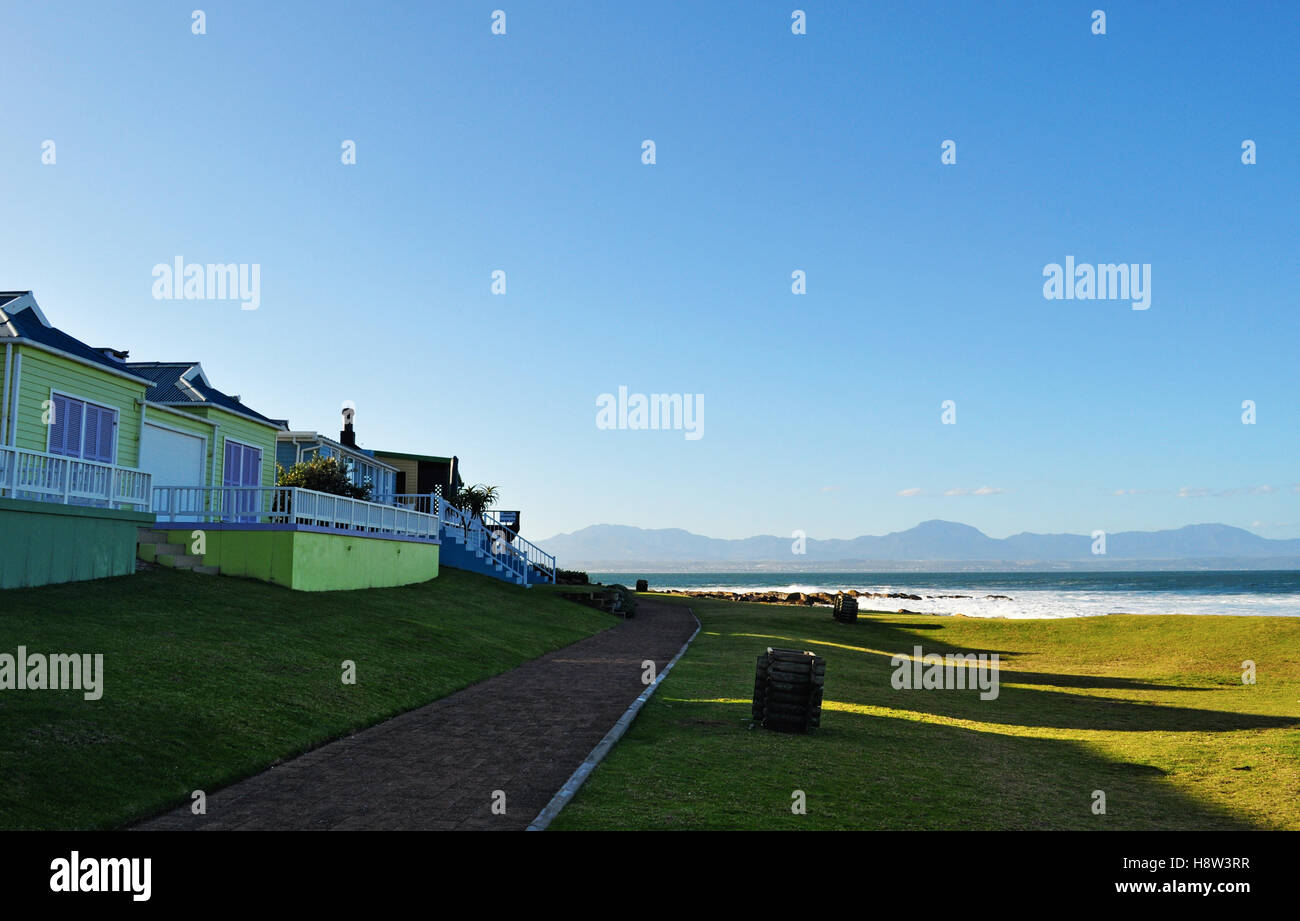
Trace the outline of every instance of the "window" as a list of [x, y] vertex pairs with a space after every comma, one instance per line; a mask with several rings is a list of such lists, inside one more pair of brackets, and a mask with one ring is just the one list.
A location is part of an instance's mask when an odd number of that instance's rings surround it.
[[49, 429], [49, 453], [110, 464], [114, 462], [118, 412], [114, 409], [52, 392], [51, 396], [53, 416]]
[[223, 469], [223, 486], [242, 487], [261, 487], [262, 452], [256, 448], [227, 439], [225, 443], [225, 449]]

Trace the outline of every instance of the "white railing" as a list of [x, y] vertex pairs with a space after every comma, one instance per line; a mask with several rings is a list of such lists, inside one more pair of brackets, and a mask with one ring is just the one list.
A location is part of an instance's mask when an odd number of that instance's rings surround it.
[[450, 530], [456, 539], [498, 561], [509, 571], [523, 577], [526, 582], [537, 581], [534, 574], [539, 573], [552, 584], [556, 578], [556, 559], [502, 523], [496, 515], [489, 511], [481, 518], [474, 517], [456, 507], [436, 493], [428, 494], [403, 494], [376, 496], [375, 501], [404, 508], [411, 508], [437, 516], [441, 526], [440, 534]]
[[163, 487], [153, 489], [154, 511], [159, 522], [214, 522], [306, 525], [339, 530], [410, 537], [431, 540], [439, 536], [439, 521], [437, 516], [397, 505], [355, 499], [294, 487]]
[[507, 526], [501, 523], [498, 517], [490, 511], [484, 513], [484, 523], [489, 529], [503, 531], [509, 538], [513, 547], [525, 557], [527, 564], [546, 575], [551, 583], [555, 583], [556, 564], [555, 557], [521, 536]]
[[152, 495], [151, 474], [130, 468], [41, 452], [30, 451], [11, 447], [0, 447], [0, 496], [105, 508], [131, 508], [149, 512]]
[[528, 562], [522, 553], [514, 548], [499, 531], [487, 527], [481, 518], [473, 517], [468, 519], [466, 538], [467, 546], [480, 552], [486, 557], [493, 559], [509, 572], [518, 577], [526, 584], [529, 580]]

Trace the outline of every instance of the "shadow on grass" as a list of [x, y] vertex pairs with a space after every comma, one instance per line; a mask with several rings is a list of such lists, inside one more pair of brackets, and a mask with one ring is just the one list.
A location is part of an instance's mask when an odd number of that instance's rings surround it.
[[[997, 698], [983, 700], [978, 689], [900, 689], [893, 687], [892, 647], [910, 657], [916, 644], [903, 635], [890, 636], [888, 631], [848, 636], [877, 648], [773, 634], [729, 634], [732, 638], [812, 648], [827, 660], [827, 696], [849, 703], [890, 708], [978, 722], [1035, 727], [1133, 732], [1152, 731], [1229, 731], [1300, 727], [1300, 718], [1204, 709], [1044, 689], [1050, 686], [1167, 693], [1223, 690], [1162, 685], [1132, 679], [1018, 671], [1001, 663]], [[924, 654], [988, 654], [988, 650], [955, 647], [934, 641], [924, 647]], [[847, 684], [836, 685], [834, 663], [850, 656], [856, 659], [853, 678]], [[1016, 653], [1001, 651], [999, 657], [1011, 659]], [[974, 686], [976, 677], [972, 669], [967, 681]], [[1016, 684], [1041, 685], [1045, 688], [1023, 688]], [[756, 643], [755, 655], [765, 648]], [[910, 659], [903, 666], [911, 670]]]
[[[678, 762], [693, 766], [678, 777], [639, 767], [637, 777], [650, 782], [628, 806], [644, 812], [645, 827], [675, 827], [655, 812], [670, 810], [680, 825], [702, 827], [802, 827], [835, 828], [884, 829], [1029, 829], [1074, 830], [1191, 829], [1245, 830], [1255, 827], [1247, 818], [1179, 792], [1155, 766], [1111, 760], [1075, 741], [1009, 735], [902, 718], [841, 711], [825, 712], [821, 729], [805, 737], [741, 728], [749, 708], [746, 702], [668, 700], [672, 709], [656, 713], [662, 722], [647, 722], [635, 743], [676, 747]], [[788, 805], [792, 788], [806, 791], [810, 816], [791, 816]], [[692, 816], [689, 802], [722, 796], [723, 800]], [[1094, 814], [1095, 790], [1104, 793], [1106, 814]], [[621, 746], [633, 765], [641, 754], [625, 742]], [[710, 815], [726, 815], [725, 823], [713, 824]], [[709, 757], [692, 757], [698, 745]], [[718, 770], [716, 779], [701, 772]]]
[[[941, 619], [925, 624], [872, 615], [853, 627], [785, 607], [717, 603], [696, 606], [705, 630], [620, 745], [568, 811], [563, 827], [616, 827], [971, 829], [1244, 829], [1267, 826], [1230, 804], [1257, 801], [1266, 777], [1233, 773], [1232, 764], [1193, 759], [1189, 775], [1167, 779], [1164, 768], [1182, 773], [1188, 734], [1270, 730], [1300, 726], [1300, 718], [1232, 712], [1245, 701], [1228, 688], [1164, 684], [1152, 679], [1015, 670], [1015, 660], [1033, 654], [1067, 654], [1083, 637], [1025, 629], [955, 630], [945, 642], [943, 631], [969, 622]], [[827, 661], [826, 708], [820, 730], [803, 737], [749, 729], [755, 657], [769, 645], [813, 650]], [[999, 698], [981, 701], [978, 690], [912, 691], [892, 687], [892, 655], [911, 655], [918, 644], [925, 653], [999, 653], [1001, 664]], [[1230, 757], [1250, 757], [1251, 746], [1238, 737], [1212, 735], [1197, 740], [1197, 748]], [[965, 646], [971, 636], [998, 637], [984, 645], [1004, 646], [1008, 637], [1030, 638], [1035, 651]], [[794, 788], [807, 792], [809, 815], [791, 816], [789, 799]], [[1052, 732], [1094, 731], [1088, 739], [1043, 737]], [[1093, 814], [1094, 790], [1106, 794], [1106, 815]], [[1218, 710], [1188, 705], [1224, 701]]]

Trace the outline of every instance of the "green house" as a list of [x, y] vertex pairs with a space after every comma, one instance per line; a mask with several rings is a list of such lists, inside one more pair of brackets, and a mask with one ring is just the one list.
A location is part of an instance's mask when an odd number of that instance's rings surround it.
[[151, 473], [157, 500], [159, 489], [211, 486], [268, 488], [275, 486], [276, 436], [283, 426], [250, 408], [238, 398], [213, 388], [199, 362], [124, 362], [124, 367], [131, 373], [150, 381], [140, 439], [140, 468]]
[[262, 579], [300, 590], [332, 590], [401, 585], [437, 577], [439, 560], [438, 517], [419, 510], [276, 485], [276, 437], [287, 428], [212, 385], [199, 362], [130, 362], [126, 352], [90, 346], [51, 325], [30, 292], [0, 292], [0, 545], [0, 588], [23, 587], [133, 573], [137, 557], [167, 566]]
[[152, 480], [140, 467], [140, 439], [149, 381], [128, 369], [114, 350], [93, 348], [50, 325], [30, 292], [0, 292], [0, 345], [3, 349], [0, 377], [0, 587], [27, 586], [124, 574], [134, 570], [136, 528], [151, 521]]
[[127, 574], [135, 569], [137, 526], [153, 524], [156, 499], [177, 490], [217, 486], [270, 488], [275, 485], [275, 437], [281, 426], [210, 384], [198, 362], [128, 362], [126, 352], [91, 346], [52, 326], [30, 292], [0, 292], [0, 342], [3, 346], [3, 370], [0, 374], [0, 588]]

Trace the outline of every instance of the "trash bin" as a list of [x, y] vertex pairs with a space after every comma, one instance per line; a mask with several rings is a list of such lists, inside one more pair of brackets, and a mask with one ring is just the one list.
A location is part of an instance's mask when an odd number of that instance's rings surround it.
[[757, 658], [752, 714], [754, 721], [766, 729], [784, 732], [804, 732], [819, 727], [824, 686], [825, 666], [824, 659], [810, 652], [769, 647], [766, 653]]

